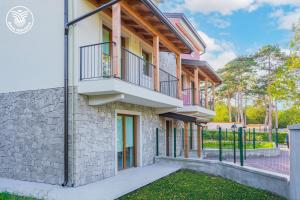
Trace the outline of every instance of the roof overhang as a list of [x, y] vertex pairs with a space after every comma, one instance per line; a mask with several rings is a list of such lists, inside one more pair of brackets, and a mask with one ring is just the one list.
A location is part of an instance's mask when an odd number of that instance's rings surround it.
[[198, 33], [194, 27], [188, 19], [184, 14], [185, 13], [163, 13], [169, 18], [176, 18], [180, 19], [184, 22], [194, 35], [197, 39], [203, 46], [204, 50], [204, 52], [207, 46], [205, 42], [202, 38]]
[[[190, 54], [193, 50], [193, 46], [173, 25], [170, 21], [158, 8], [151, 0], [124, 0], [119, 3], [125, 6], [125, 5], [141, 19], [145, 22], [158, 33], [162, 34], [166, 40], [175, 45], [172, 45], [178, 50], [177, 53], [184, 54]], [[155, 34], [141, 24], [136, 22], [138, 21], [135, 16], [130, 15], [126, 10], [121, 10], [122, 25], [126, 27], [135, 33], [146, 42], [151, 45], [153, 44], [153, 38]], [[92, 3], [97, 7], [101, 6], [105, 3], [109, 2], [109, 0], [88, 0]], [[167, 45], [160, 43], [160, 51], [172, 51]], [[110, 16], [112, 15], [112, 9], [108, 7], [104, 12]]]
[[159, 116], [164, 117], [166, 117], [174, 119], [185, 122], [193, 122], [197, 124], [201, 124], [202, 123], [206, 124], [207, 122], [207, 121], [199, 119], [199, 118], [192, 116], [182, 114], [178, 113], [168, 112], [167, 113], [159, 114]]
[[216, 84], [220, 85], [222, 82], [221, 78], [220, 77], [216, 72], [209, 64], [207, 61], [196, 60], [188, 59], [182, 59], [182, 64], [190, 67], [194, 67], [194, 68], [198, 67], [213, 80]]

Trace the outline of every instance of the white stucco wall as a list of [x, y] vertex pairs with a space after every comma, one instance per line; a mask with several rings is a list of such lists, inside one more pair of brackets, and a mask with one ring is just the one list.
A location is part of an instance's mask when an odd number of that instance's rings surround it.
[[[48, 88], [63, 87], [63, 65], [64, 25], [64, 8], [62, 0], [42, 0], [0, 0], [0, 31], [1, 35], [0, 40], [0, 93]], [[14, 6], [24, 6], [31, 10], [35, 20], [32, 29], [27, 34], [19, 35], [13, 33], [6, 27], [6, 14]]]

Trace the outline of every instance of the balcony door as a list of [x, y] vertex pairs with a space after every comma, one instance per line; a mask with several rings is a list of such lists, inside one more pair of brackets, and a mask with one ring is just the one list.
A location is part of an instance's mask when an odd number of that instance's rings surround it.
[[135, 167], [136, 165], [136, 122], [136, 116], [128, 115], [123, 115], [119, 114], [117, 117], [117, 162], [118, 170], [129, 169], [127, 168]]
[[109, 77], [112, 73], [111, 61], [112, 45], [112, 32], [108, 27], [104, 26], [103, 25], [102, 34], [102, 43], [100, 46], [101, 58], [100, 67], [99, 71], [101, 72], [103, 77]]

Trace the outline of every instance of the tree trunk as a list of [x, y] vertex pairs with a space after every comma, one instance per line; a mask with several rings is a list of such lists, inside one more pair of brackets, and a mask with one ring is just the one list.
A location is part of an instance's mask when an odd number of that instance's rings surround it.
[[232, 109], [231, 102], [231, 98], [228, 97], [227, 100], [227, 105], [228, 111], [229, 121], [231, 124], [232, 120]]
[[268, 120], [268, 127], [269, 141], [272, 141], [272, 98], [273, 97], [269, 96], [269, 105]]
[[275, 128], [278, 129], [278, 111], [277, 102], [275, 99]]
[[267, 104], [266, 105], [266, 111], [264, 123], [264, 131], [268, 130], [267, 129], [268, 121], [268, 115], [269, 117], [268, 112], [269, 110]]
[[242, 94], [240, 90], [238, 92], [238, 108], [239, 118], [241, 123], [244, 124], [243, 109], [243, 107]]

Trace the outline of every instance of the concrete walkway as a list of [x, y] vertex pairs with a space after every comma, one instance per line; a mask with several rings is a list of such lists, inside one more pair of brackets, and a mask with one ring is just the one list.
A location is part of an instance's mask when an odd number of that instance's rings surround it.
[[174, 167], [169, 165], [155, 164], [150, 166], [139, 168], [134, 168], [122, 171], [116, 176], [94, 183], [74, 188], [63, 188], [59, 186], [37, 183], [7, 179], [0, 178], [0, 191], [5, 191], [22, 195], [51, 200], [104, 200], [114, 199], [124, 195], [148, 184], [152, 182], [170, 174], [180, 169], [179, 167]]

